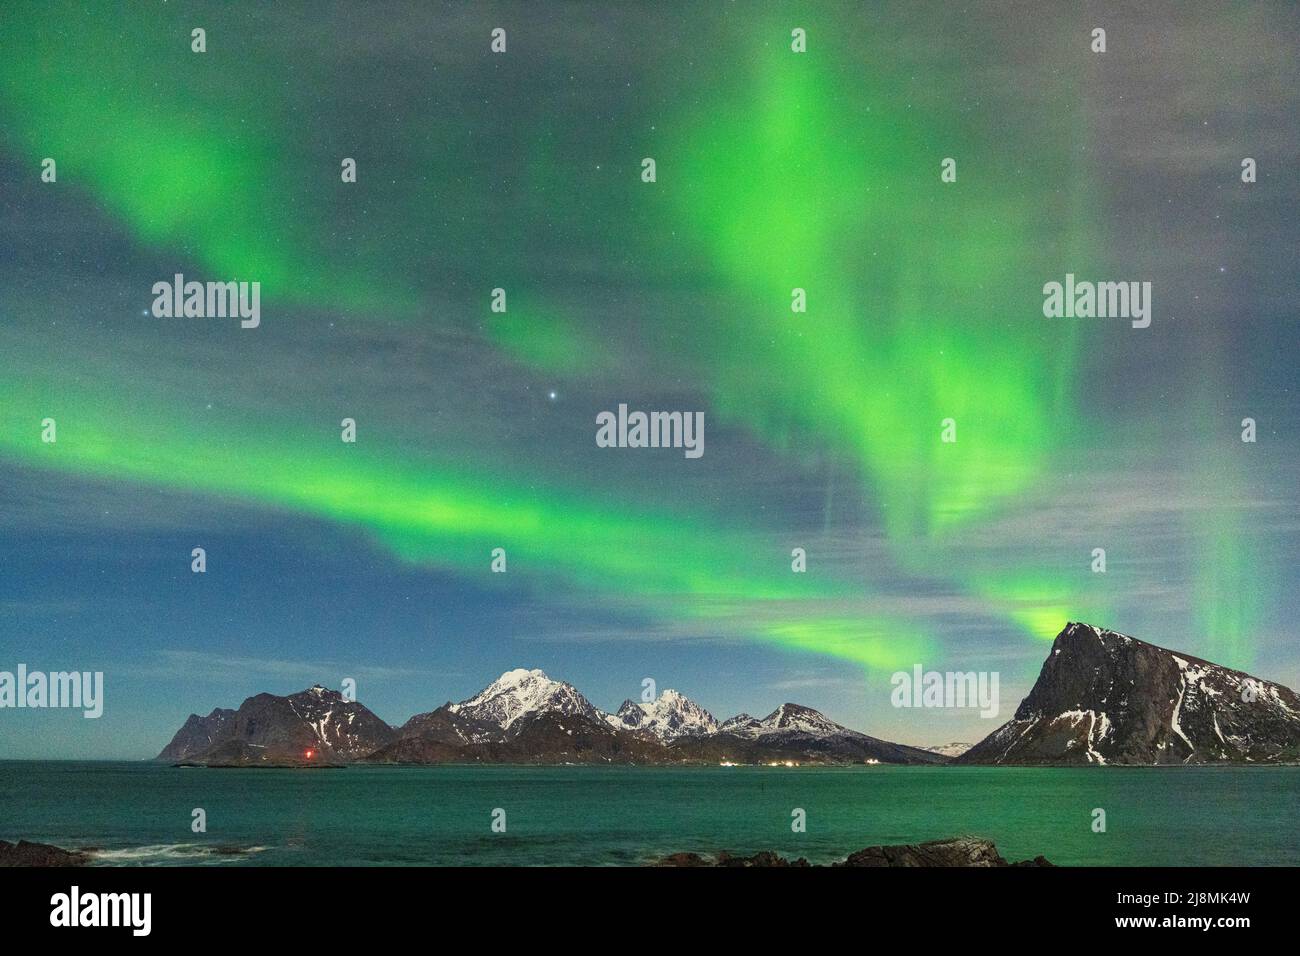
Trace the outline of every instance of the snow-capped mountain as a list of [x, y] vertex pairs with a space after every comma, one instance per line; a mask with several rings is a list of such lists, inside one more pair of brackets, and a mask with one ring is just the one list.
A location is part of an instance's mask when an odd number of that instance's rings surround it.
[[973, 744], [966, 742], [951, 742], [942, 745], [928, 746], [921, 748], [933, 753], [952, 758], [960, 756], [972, 748]]
[[1300, 761], [1300, 696], [1288, 688], [1192, 656], [1152, 645], [1122, 634], [1081, 623], [1070, 623], [1058, 636], [1034, 686], [1010, 720], [959, 758], [958, 763], [1033, 764], [1182, 764], [1226, 762], [1278, 763]]
[[541, 669], [526, 670], [522, 668], [508, 671], [473, 697], [458, 704], [448, 705], [448, 712], [461, 718], [491, 724], [508, 732], [517, 721], [543, 713], [581, 716], [592, 720], [603, 721], [607, 717], [570, 684], [550, 679]]
[[743, 736], [754, 736], [761, 725], [760, 721], [746, 713], [741, 713], [722, 722], [717, 729], [719, 733]]
[[742, 713], [723, 722], [717, 729], [718, 733], [753, 739], [776, 734], [802, 734], [815, 737], [822, 737], [857, 733], [830, 720], [814, 709], [791, 703], [785, 703], [761, 720]]
[[761, 720], [744, 713], [723, 722], [713, 734], [681, 737], [669, 743], [670, 752], [686, 762], [756, 763], [944, 763], [946, 758], [921, 749], [880, 740], [839, 725], [816, 710], [787, 702]]
[[638, 764], [758, 763], [941, 763], [945, 757], [876, 739], [841, 726], [813, 709], [787, 702], [761, 720], [742, 714], [720, 725], [709, 712], [675, 690], [666, 690], [650, 703], [625, 702], [616, 715], [602, 713], [570, 683], [551, 679], [541, 670], [509, 670], [471, 698], [414, 716], [398, 729], [391, 728], [366, 708], [318, 685], [286, 698], [264, 693], [246, 700], [238, 711], [217, 709], [205, 719], [193, 714], [159, 758], [212, 765], [316, 765], [355, 762], [422, 764], [447, 763], [615, 763]]
[[367, 756], [368, 762], [422, 764], [451, 762], [543, 764], [566, 763], [654, 763], [655, 752], [663, 747], [657, 740], [614, 728], [610, 717], [593, 706], [572, 684], [553, 680], [540, 670], [517, 669], [509, 671], [474, 696], [457, 704], [448, 703], [431, 712], [413, 717], [399, 730], [399, 739]]
[[615, 729], [648, 731], [663, 740], [671, 740], [683, 736], [696, 736], [712, 734], [718, 730], [718, 722], [708, 711], [675, 690], [666, 689], [652, 702], [642, 704], [626, 699], [615, 715], [606, 715], [606, 719]]
[[757, 724], [756, 733], [760, 736], [775, 733], [801, 733], [813, 736], [828, 736], [843, 733], [856, 733], [830, 720], [817, 711], [801, 705], [785, 703]]

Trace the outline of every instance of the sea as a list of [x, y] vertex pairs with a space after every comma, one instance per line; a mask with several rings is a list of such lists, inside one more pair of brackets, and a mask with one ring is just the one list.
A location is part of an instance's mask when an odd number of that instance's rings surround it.
[[[502, 766], [368, 767], [304, 770], [179, 768], [160, 763], [0, 761], [0, 840], [26, 839], [69, 848], [92, 848], [95, 865], [329, 866], [502, 865], [641, 865], [683, 850], [708, 855], [769, 850], [823, 864], [869, 845], [911, 843], [961, 835], [990, 838], [1009, 861], [1042, 856], [1061, 866], [1300, 865], [1300, 767], [1049, 768], [868, 766], [837, 768], [783, 767], [538, 767]], [[195, 833], [199, 810], [207, 829]]]

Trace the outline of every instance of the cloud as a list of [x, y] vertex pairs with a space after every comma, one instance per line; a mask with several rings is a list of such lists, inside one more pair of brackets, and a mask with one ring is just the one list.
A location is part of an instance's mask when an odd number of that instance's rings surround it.
[[250, 676], [286, 680], [294, 679], [333, 686], [345, 676], [358, 679], [391, 680], [433, 675], [444, 677], [457, 675], [448, 672], [406, 667], [390, 667], [324, 660], [313, 661], [231, 656], [199, 651], [169, 649], [158, 652], [158, 662], [138, 670], [139, 676], [154, 679], [169, 679], [188, 678], [200, 673], [208, 680], [247, 683]]

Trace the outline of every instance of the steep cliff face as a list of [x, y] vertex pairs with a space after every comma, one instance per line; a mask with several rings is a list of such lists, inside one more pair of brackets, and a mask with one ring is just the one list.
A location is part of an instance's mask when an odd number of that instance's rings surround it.
[[1275, 763], [1300, 761], [1300, 696], [1287, 687], [1107, 630], [1072, 622], [1057, 637], [1033, 688], [1011, 720], [958, 758], [958, 764], [1120, 764]]
[[192, 713], [169, 743], [160, 753], [157, 759], [180, 761], [204, 752], [229, 738], [229, 727], [236, 713], [235, 709], [217, 708], [204, 718]]

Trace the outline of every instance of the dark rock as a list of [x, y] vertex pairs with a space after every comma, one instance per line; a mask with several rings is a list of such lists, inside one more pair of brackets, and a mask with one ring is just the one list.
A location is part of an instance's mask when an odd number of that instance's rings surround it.
[[977, 838], [957, 838], [912, 845], [892, 845], [868, 847], [854, 853], [834, 866], [857, 867], [1003, 867], [1009, 865], [991, 841]]
[[[830, 864], [835, 867], [1000, 867], [1054, 866], [1041, 855], [1032, 860], [1008, 864], [991, 841], [972, 837], [960, 837], [912, 845], [870, 846], [851, 854], [845, 860]], [[802, 858], [791, 861], [770, 851], [762, 851], [749, 857], [735, 856], [724, 851], [711, 861], [693, 853], [677, 853], [661, 860], [655, 865], [687, 867], [711, 866], [720, 867], [809, 867], [808, 861]]]
[[733, 856], [726, 853], [720, 853], [715, 863], [718, 867], [736, 867], [743, 868], [760, 867], [764, 868], [775, 867], [783, 868], [790, 867], [805, 868], [810, 865], [806, 859], [801, 858], [791, 861], [770, 851], [761, 851], [749, 857]]
[[0, 840], [0, 866], [13, 867], [39, 867], [82, 866], [89, 862], [89, 854], [79, 851], [70, 851], [50, 845], [19, 840], [16, 845]]
[[714, 865], [712, 861], [707, 860], [696, 853], [675, 853], [658, 861], [653, 865], [668, 867], [709, 867]]

